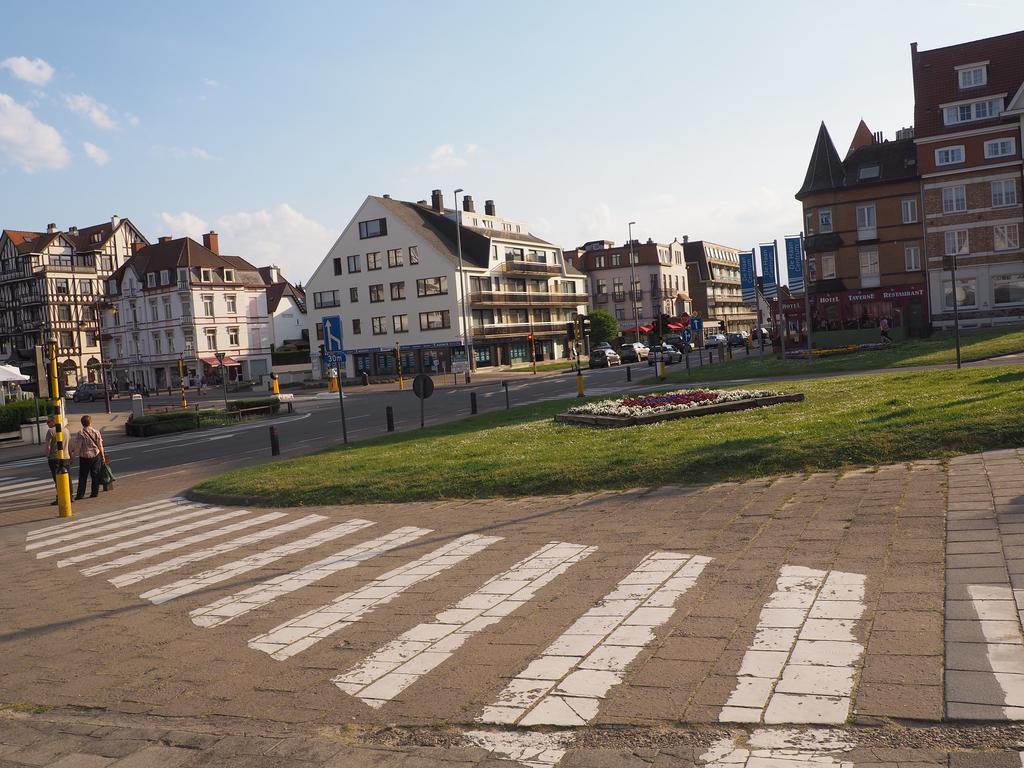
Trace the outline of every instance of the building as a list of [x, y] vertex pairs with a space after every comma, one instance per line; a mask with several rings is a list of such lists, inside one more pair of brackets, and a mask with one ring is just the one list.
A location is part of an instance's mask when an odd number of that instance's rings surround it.
[[34, 346], [45, 343], [51, 333], [57, 342], [59, 376], [65, 386], [85, 381], [99, 381], [101, 368], [97, 301], [102, 298], [102, 283], [130, 257], [136, 244], [146, 244], [147, 240], [131, 221], [114, 215], [109, 222], [83, 228], [58, 229], [55, 224], [49, 224], [44, 232], [5, 230], [0, 235], [0, 354], [34, 378], [39, 374], [35, 369]]
[[[322, 321], [325, 316], [341, 316], [347, 374], [393, 375], [396, 371], [394, 348], [399, 343], [402, 368], [406, 373], [448, 371], [453, 361], [468, 360], [464, 339], [471, 341], [477, 367], [530, 362], [530, 335], [534, 337], [534, 354], [538, 360], [567, 358], [566, 324], [578, 312], [585, 312], [584, 279], [563, 261], [560, 249], [529, 233], [526, 223], [498, 216], [493, 201], [486, 201], [484, 213], [477, 212], [471, 196], [464, 196], [461, 212], [445, 207], [441, 190], [434, 190], [430, 201], [409, 202], [369, 195], [306, 285], [306, 293], [313, 298], [308, 314], [311, 335], [322, 343]], [[314, 354], [314, 376], [322, 373], [322, 360]], [[464, 269], [460, 278], [459, 241]]]
[[705, 320], [705, 332], [719, 333], [720, 323], [724, 322], [727, 331], [752, 331], [757, 325], [757, 308], [744, 303], [741, 290], [738, 249], [701, 240], [689, 241], [688, 237], [683, 237], [683, 246], [694, 313]]
[[[821, 124], [802, 186], [795, 196], [802, 203], [805, 226], [805, 244], [815, 346], [878, 341], [881, 318], [889, 320], [893, 339], [921, 335], [928, 328], [927, 289], [922, 251], [923, 233], [921, 195], [916, 148], [911, 128], [900, 131], [894, 141], [885, 141], [881, 133], [873, 134], [861, 120], [844, 160], [840, 159], [826, 126]], [[799, 301], [783, 301], [789, 329], [804, 328], [805, 309], [802, 295]]]
[[638, 240], [619, 246], [608, 240], [592, 241], [566, 253], [572, 263], [589, 281], [589, 305], [595, 309], [604, 309], [613, 313], [624, 333], [633, 333], [635, 328], [633, 307], [635, 302], [637, 319], [642, 327], [648, 325], [662, 314], [676, 317], [690, 310], [690, 298], [687, 288], [687, 275], [682, 244], [677, 241], [668, 244], [656, 243], [650, 239], [643, 243]]
[[219, 381], [221, 368], [215, 353], [225, 352], [224, 363], [229, 380], [257, 380], [270, 373], [270, 361], [272, 326], [267, 307], [267, 286], [257, 269], [242, 258], [220, 254], [217, 233], [204, 234], [202, 245], [190, 238], [161, 237], [155, 245], [138, 244], [134, 255], [110, 276], [106, 284], [106, 299], [110, 307], [103, 316], [105, 358], [121, 388], [132, 384], [156, 389], [179, 386], [178, 366], [181, 359], [190, 383]]
[[272, 331], [271, 342], [272, 349], [288, 346], [295, 348], [309, 348], [309, 333], [306, 315], [306, 298], [303, 290], [295, 286], [282, 276], [279, 268], [274, 265], [259, 268], [259, 273], [266, 286], [267, 300], [267, 311], [270, 318]]
[[991, 326], [1024, 321], [1024, 252], [1021, 248], [1022, 208], [1022, 115], [1024, 111], [1024, 31], [922, 52], [913, 43], [911, 49], [915, 102], [915, 138], [924, 199], [925, 243], [932, 321], [936, 326], [948, 328], [953, 324], [953, 292], [951, 268], [956, 267], [956, 293], [962, 327]]

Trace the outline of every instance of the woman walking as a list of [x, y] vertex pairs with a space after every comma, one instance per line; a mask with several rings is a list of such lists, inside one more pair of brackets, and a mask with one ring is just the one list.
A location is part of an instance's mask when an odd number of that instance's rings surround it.
[[84, 497], [87, 478], [91, 477], [91, 492], [90, 497], [98, 497], [102, 468], [105, 458], [102, 436], [99, 432], [91, 427], [91, 418], [88, 414], [81, 417], [82, 429], [76, 436], [72, 449], [72, 456], [78, 455], [79, 461], [79, 474], [76, 499], [80, 499]]

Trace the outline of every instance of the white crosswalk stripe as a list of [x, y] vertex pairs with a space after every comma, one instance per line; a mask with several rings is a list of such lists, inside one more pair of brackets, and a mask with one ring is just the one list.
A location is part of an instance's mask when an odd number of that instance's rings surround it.
[[377, 708], [398, 695], [407, 687], [448, 659], [470, 637], [507, 616], [533, 598], [537, 590], [595, 551], [595, 547], [553, 541], [513, 566], [507, 571], [490, 579], [478, 590], [435, 617], [435, 621], [418, 625], [384, 646], [354, 668], [334, 678], [333, 682], [342, 690]]
[[377, 577], [363, 587], [340, 596], [327, 605], [314, 609], [276, 627], [248, 642], [250, 648], [263, 651], [280, 661], [289, 658], [346, 627], [359, 621], [372, 611], [396, 598], [411, 587], [429, 580], [500, 540], [502, 537], [488, 537], [473, 534], [464, 536], [402, 566]]
[[197, 591], [253, 570], [264, 567], [285, 557], [299, 552], [317, 547], [375, 524], [363, 519], [355, 518], [308, 536], [221, 566], [178, 581], [171, 584], [144, 592], [140, 597], [156, 604], [160, 604]]
[[[119, 568], [200, 542], [234, 533], [240, 530], [276, 520], [284, 517], [286, 513], [272, 512], [259, 516], [250, 518], [216, 529], [199, 533], [185, 538], [135, 552], [105, 563], [81, 569], [84, 576], [92, 576]], [[142, 540], [131, 542], [131, 546], [142, 544]], [[251, 514], [247, 511], [242, 510], [237, 514]]]
[[198, 626], [214, 627], [266, 605], [280, 597], [314, 583], [342, 570], [348, 569], [391, 550], [410, 543], [433, 531], [423, 528], [403, 527], [375, 539], [358, 544], [298, 569], [253, 586], [190, 612], [191, 621]]
[[0, 501], [11, 501], [20, 497], [32, 497], [40, 495], [47, 495], [51, 497], [55, 497], [55, 485], [52, 479], [37, 479], [39, 480], [21, 481], [14, 483], [6, 483], [0, 486]]
[[312, 514], [265, 530], [259, 531], [194, 552], [181, 555], [170, 560], [145, 567], [136, 571], [122, 574], [107, 580], [119, 588], [181, 568], [192, 563], [200, 561], [303, 528], [328, 519], [322, 515]]
[[27, 541], [33, 541], [54, 536], [65, 532], [81, 530], [122, 517], [130, 516], [142, 510], [178, 503], [186, 503], [187, 500], [182, 497], [173, 497], [171, 498], [148, 502], [120, 509], [83, 518], [79, 517], [68, 519], [56, 524], [34, 529], [26, 534]]
[[174, 502], [167, 502], [160, 505], [134, 511], [118, 519], [98, 521], [93, 525], [85, 525], [86, 521], [81, 525], [45, 538], [37, 538], [26, 544], [26, 550], [30, 551], [57, 544], [83, 538], [129, 526], [137, 525], [142, 521], [151, 521], [174, 515], [182, 511], [205, 508], [204, 504], [189, 504]]
[[600, 702], [612, 687], [621, 683], [626, 668], [654, 638], [654, 629], [669, 620], [674, 613], [677, 600], [694, 585], [710, 558], [670, 552], [654, 552], [645, 557], [638, 567], [619, 582], [615, 589], [574, 623], [536, 659], [513, 679], [499, 695], [495, 704], [486, 708], [478, 721], [503, 724], [577, 726], [586, 725], [597, 713]]

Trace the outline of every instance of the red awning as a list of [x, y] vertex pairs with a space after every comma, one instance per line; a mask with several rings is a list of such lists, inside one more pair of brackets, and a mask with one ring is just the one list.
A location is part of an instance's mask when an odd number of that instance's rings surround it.
[[[204, 357], [200, 358], [201, 362], [207, 365], [215, 368], [220, 366], [221, 364], [215, 356], [211, 356], [209, 357]], [[239, 367], [240, 363], [229, 356], [224, 356], [223, 365], [227, 367]]]
[[685, 329], [685, 325], [681, 323], [674, 323], [670, 322], [667, 326], [668, 329], [673, 330], [681, 330]]
[[[653, 330], [654, 325], [642, 325], [638, 328], [640, 332], [647, 333]], [[619, 334], [624, 334], [637, 333], [637, 327], [631, 327], [629, 328], [621, 329]]]

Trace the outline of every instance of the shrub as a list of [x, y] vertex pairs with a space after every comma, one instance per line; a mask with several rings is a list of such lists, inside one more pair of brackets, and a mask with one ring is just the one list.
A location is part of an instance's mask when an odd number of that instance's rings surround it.
[[0, 433], [14, 432], [19, 430], [21, 424], [20, 415], [17, 410], [5, 407], [0, 409]]
[[[10, 402], [4, 406], [0, 407], [0, 432], [12, 432], [18, 430], [21, 424], [31, 423], [35, 419], [36, 409], [35, 402], [31, 400], [21, 400]], [[47, 400], [38, 400], [40, 417], [56, 412], [53, 405]]]
[[310, 350], [306, 349], [296, 350], [277, 350], [272, 352], [272, 365], [293, 365], [310, 363]]
[[227, 407], [227, 411], [236, 411], [257, 408], [270, 408], [272, 413], [277, 413], [280, 407], [280, 403], [276, 397], [264, 397], [260, 398], [254, 398], [234, 400], [228, 402]]

